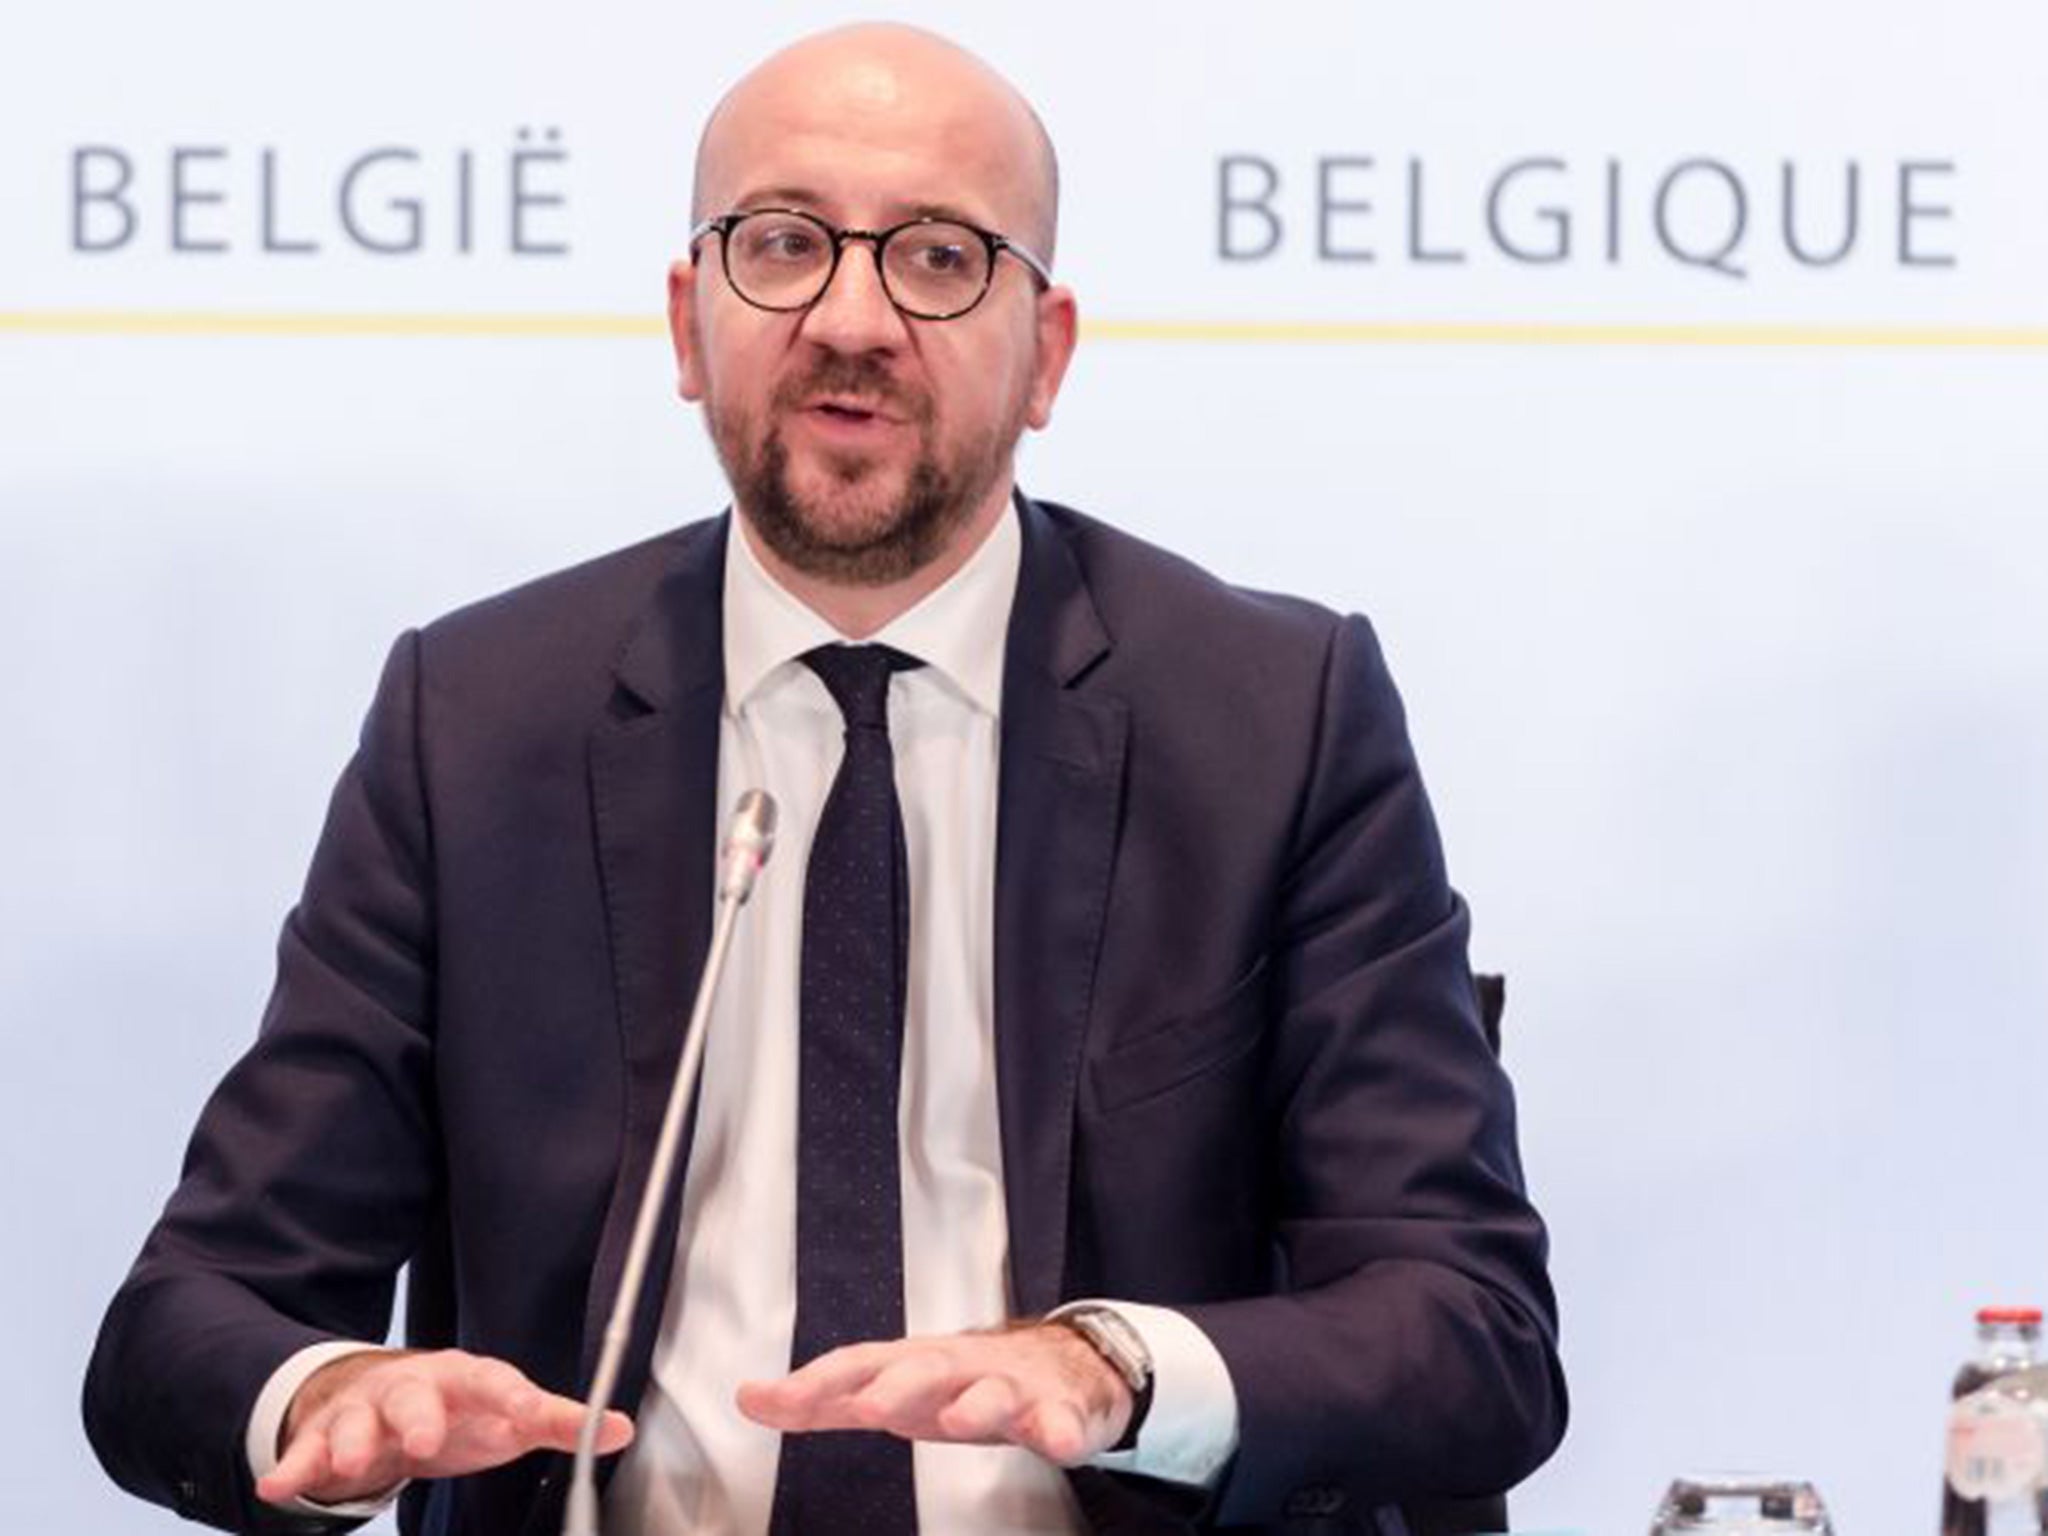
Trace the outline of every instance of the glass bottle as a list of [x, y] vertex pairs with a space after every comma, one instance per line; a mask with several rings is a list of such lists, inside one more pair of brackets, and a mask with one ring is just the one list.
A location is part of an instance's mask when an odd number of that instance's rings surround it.
[[1954, 1377], [1943, 1493], [1941, 1536], [2048, 1536], [2048, 1417], [2039, 1351], [2042, 1313], [2033, 1307], [1986, 1307], [1976, 1313], [1978, 1349]]

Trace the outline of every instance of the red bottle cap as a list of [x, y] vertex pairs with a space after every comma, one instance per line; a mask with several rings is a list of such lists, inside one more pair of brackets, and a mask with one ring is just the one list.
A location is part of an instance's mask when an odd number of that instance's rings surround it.
[[2040, 1325], [2044, 1316], [2039, 1307], [1983, 1307], [1976, 1314], [1976, 1321], [1981, 1325]]

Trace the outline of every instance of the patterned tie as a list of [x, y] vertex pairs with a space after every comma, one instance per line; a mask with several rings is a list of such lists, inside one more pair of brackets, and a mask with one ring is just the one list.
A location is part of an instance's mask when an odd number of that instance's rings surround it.
[[[797, 1300], [792, 1349], [793, 1368], [845, 1343], [900, 1338], [905, 1331], [898, 1117], [908, 940], [908, 874], [886, 709], [891, 673], [920, 663], [885, 647], [832, 645], [802, 658], [822, 680], [845, 718], [845, 753], [815, 833], [806, 879], [800, 981], [800, 1058], [797, 1203]], [[910, 1443], [880, 1432], [828, 1431], [784, 1436], [770, 1527], [772, 1536], [913, 1536], [917, 1529]]]

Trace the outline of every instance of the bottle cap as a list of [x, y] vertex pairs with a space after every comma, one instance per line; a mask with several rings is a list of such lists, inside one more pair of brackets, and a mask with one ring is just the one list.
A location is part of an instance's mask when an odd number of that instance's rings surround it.
[[1981, 1325], [2040, 1325], [2044, 1316], [2039, 1307], [2016, 1307], [2002, 1306], [1980, 1308], [1976, 1314], [1976, 1321]]

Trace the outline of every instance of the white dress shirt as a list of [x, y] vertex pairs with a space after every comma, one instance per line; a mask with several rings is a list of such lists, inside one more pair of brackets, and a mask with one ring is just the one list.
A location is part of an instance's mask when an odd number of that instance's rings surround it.
[[[725, 695], [719, 731], [718, 806], [729, 808], [747, 788], [766, 789], [779, 805], [776, 849], [736, 930], [723, 984], [710, 1017], [673, 1269], [635, 1439], [605, 1494], [604, 1529], [613, 1536], [761, 1536], [768, 1528], [781, 1437], [741, 1416], [733, 1399], [741, 1381], [773, 1379], [788, 1370], [794, 1312], [799, 999], [804, 874], [812, 836], [843, 753], [842, 714], [801, 654], [845, 639], [768, 575], [735, 517], [724, 572]], [[900, 1126], [906, 1327], [913, 1336], [992, 1326], [1013, 1316], [993, 1034], [993, 937], [1002, 672], [1020, 559], [1021, 532], [1012, 512], [946, 583], [872, 637], [925, 663], [891, 677], [888, 710], [912, 894]], [[1154, 1400], [1134, 1450], [1100, 1457], [1098, 1464], [1184, 1482], [1210, 1482], [1236, 1447], [1236, 1403], [1226, 1366], [1201, 1330], [1172, 1310], [1114, 1303], [1143, 1336], [1155, 1364]], [[1008, 1536], [1077, 1532], [1084, 1527], [1061, 1471], [1023, 1449], [919, 1443], [913, 1449], [920, 1529]], [[249, 1457], [259, 1477], [274, 1463], [277, 1430], [297, 1384], [349, 1344], [294, 1355], [268, 1384], [249, 1428]]]

